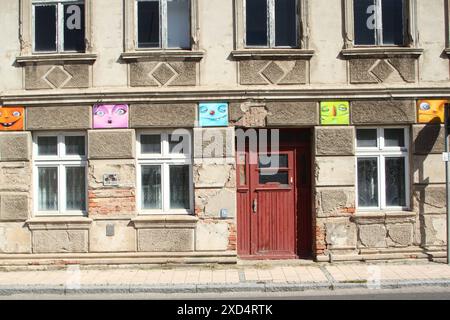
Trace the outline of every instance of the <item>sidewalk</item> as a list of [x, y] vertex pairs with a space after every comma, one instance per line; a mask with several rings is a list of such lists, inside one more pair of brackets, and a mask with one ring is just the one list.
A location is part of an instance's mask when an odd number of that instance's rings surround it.
[[428, 263], [386, 264], [337, 264], [285, 265], [265, 263], [259, 265], [209, 266], [168, 267], [140, 269], [115, 269], [111, 266], [107, 269], [83, 269], [76, 265], [69, 266], [64, 270], [34, 271], [0, 271], [0, 296], [28, 293], [49, 294], [130, 293], [186, 293], [237, 292], [279, 292], [323, 289], [364, 288], [402, 288], [416, 286], [450, 286], [450, 267], [445, 264]]

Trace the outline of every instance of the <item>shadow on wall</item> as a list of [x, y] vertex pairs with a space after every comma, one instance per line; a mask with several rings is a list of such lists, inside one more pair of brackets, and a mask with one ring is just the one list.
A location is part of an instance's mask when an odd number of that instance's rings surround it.
[[[414, 150], [414, 155], [427, 155], [433, 152], [444, 152], [435, 146], [440, 143], [438, 140], [440, 136], [441, 130], [445, 130], [441, 126], [441, 121], [439, 117], [435, 117], [428, 123], [424, 127], [418, 134], [413, 142]], [[424, 176], [424, 165], [425, 157], [417, 157], [418, 162], [417, 162], [415, 171], [417, 171], [418, 180], [421, 185], [418, 189], [414, 190], [413, 197], [416, 197], [416, 192], [418, 193], [417, 196], [420, 201], [416, 201], [419, 207], [419, 215], [421, 239], [421, 245], [423, 246], [427, 244], [426, 238], [427, 234], [425, 231], [425, 201], [426, 197], [425, 192], [425, 187], [430, 183], [429, 178]], [[416, 172], [413, 173], [415, 176]]]

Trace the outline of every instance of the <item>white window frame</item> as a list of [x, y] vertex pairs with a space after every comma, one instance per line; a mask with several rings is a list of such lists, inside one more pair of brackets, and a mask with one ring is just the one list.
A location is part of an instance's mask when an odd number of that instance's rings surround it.
[[267, 33], [268, 45], [263, 46], [247, 45], [247, 32], [246, 28], [247, 24], [246, 17], [246, 9], [247, 5], [246, 0], [244, 0], [243, 7], [244, 36], [244, 44], [246, 48], [299, 48], [299, 32], [300, 16], [299, 11], [300, 5], [299, 0], [296, 0], [296, 24], [295, 33], [296, 44], [293, 46], [276, 46], [276, 35], [275, 6], [275, 0], [267, 0]]
[[[163, 49], [176, 50], [190, 50], [192, 46], [191, 40], [190, 43], [189, 48], [173, 47], [168, 47], [168, 21], [167, 0], [135, 0], [134, 6], [134, 10], [135, 16], [134, 15], [135, 23], [135, 41], [137, 50], [159, 50]], [[138, 31], [138, 2], [159, 2], [159, 23], [159, 31], [160, 43], [158, 47], [150, 48], [144, 48], [139, 46]], [[192, 12], [191, 14], [193, 0], [189, 0], [189, 12], [190, 30], [189, 29], [190, 40], [192, 37]]]
[[[402, 5], [403, 27], [402, 34], [403, 39], [403, 43], [399, 45], [384, 44], [383, 37], [383, 18], [382, 1], [390, 1], [388, 0], [374, 0], [377, 14], [375, 16], [376, 22], [374, 23], [380, 27], [374, 31], [375, 35], [375, 43], [370, 45], [365, 45], [355, 44], [355, 46], [360, 47], [371, 47], [375, 46], [379, 47], [384, 46], [404, 46], [406, 42], [407, 18], [407, 4], [405, 0], [402, 0]], [[377, 17], [378, 18], [382, 21], [378, 21]], [[352, 0], [357, 1], [359, 0]], [[356, 34], [356, 29], [355, 32]]]
[[[193, 177], [192, 154], [192, 131], [183, 129], [182, 131], [172, 130], [142, 130], [137, 132], [137, 168], [136, 173], [137, 189], [136, 198], [139, 214], [146, 215], [158, 214], [163, 215], [182, 215], [193, 214], [194, 210], [193, 191]], [[142, 208], [142, 184], [141, 177], [142, 167], [148, 165], [161, 165], [161, 179], [162, 209], [151, 210]], [[189, 165], [189, 209], [170, 209], [170, 165]], [[169, 135], [175, 133], [183, 133], [189, 134], [189, 152], [184, 154], [169, 154]], [[141, 135], [161, 135], [161, 154], [143, 154], [141, 151]]]
[[[88, 187], [87, 180], [88, 176], [87, 153], [87, 135], [81, 132], [41, 132], [33, 134], [33, 182], [34, 186], [33, 190], [34, 194], [33, 201], [34, 212], [35, 216], [86, 216], [88, 208]], [[58, 210], [54, 211], [39, 211], [38, 186], [39, 177], [38, 173], [38, 169], [43, 167], [54, 167], [58, 168]], [[66, 167], [85, 167], [85, 197], [86, 201], [85, 206], [86, 210], [82, 211], [78, 210], [66, 210], [66, 194], [65, 183], [66, 176], [65, 171]], [[81, 136], [85, 137], [85, 156], [69, 155], [65, 155], [65, 136]], [[57, 155], [53, 156], [51, 155], [42, 156], [38, 155], [38, 137], [57, 137]]]
[[[388, 126], [384, 127], [356, 127], [356, 130], [373, 129], [377, 130], [377, 147], [357, 147], [357, 134], [355, 140], [356, 140], [355, 175], [356, 195], [355, 200], [358, 211], [378, 211], [382, 210], [395, 211], [405, 211], [410, 210], [410, 179], [409, 132], [408, 127]], [[385, 158], [400, 157], [405, 158], [405, 206], [386, 206], [385, 183]], [[377, 158], [378, 166], [378, 171], [377, 175], [378, 181], [378, 206], [374, 207], [359, 207], [358, 168], [358, 158]], [[384, 142], [384, 129], [403, 129], [404, 133], [405, 147], [385, 147]]]
[[[85, 5], [85, 10], [84, 14], [86, 14], [86, 2], [83, 0], [32, 0], [32, 31], [33, 38], [32, 45], [32, 49], [34, 53], [44, 54], [47, 53], [78, 53], [78, 51], [72, 51], [64, 50], [64, 5], [68, 4], [79, 5]], [[56, 5], [56, 51], [36, 51], [35, 46], [36, 42], [35, 35], [35, 6], [44, 6], [46, 5]], [[84, 30], [86, 35], [86, 25], [83, 25]]]

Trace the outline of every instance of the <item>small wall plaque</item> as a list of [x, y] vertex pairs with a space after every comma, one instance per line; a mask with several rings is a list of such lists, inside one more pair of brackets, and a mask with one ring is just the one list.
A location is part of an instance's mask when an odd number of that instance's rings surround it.
[[104, 174], [103, 177], [103, 185], [106, 186], [117, 186], [119, 182], [119, 179], [118, 174]]

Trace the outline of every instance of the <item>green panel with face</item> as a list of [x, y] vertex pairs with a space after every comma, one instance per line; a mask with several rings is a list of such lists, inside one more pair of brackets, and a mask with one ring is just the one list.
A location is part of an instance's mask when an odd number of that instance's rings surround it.
[[349, 108], [350, 110], [349, 102], [345, 101], [330, 101], [328, 102], [321, 102], [320, 108], [321, 110], [320, 117], [321, 115], [321, 125], [350, 125], [350, 115]]

